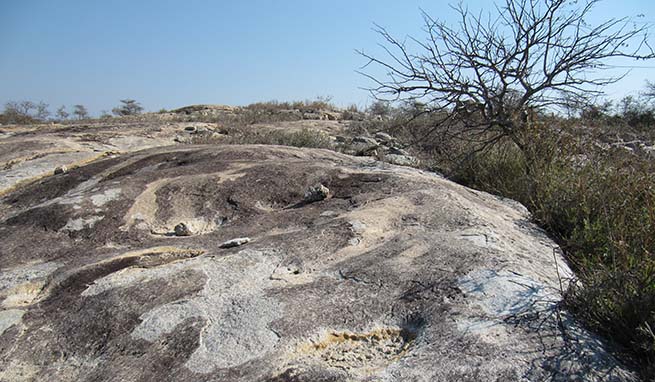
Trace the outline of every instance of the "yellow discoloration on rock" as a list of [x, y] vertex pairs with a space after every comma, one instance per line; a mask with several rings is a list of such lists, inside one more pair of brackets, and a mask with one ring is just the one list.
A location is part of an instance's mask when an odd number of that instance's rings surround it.
[[80, 151], [72, 148], [64, 149], [57, 149], [54, 148], [50, 149], [44, 149], [30, 155], [26, 156], [19, 157], [13, 158], [5, 162], [0, 162], [0, 168], [9, 169], [17, 164], [40, 158], [52, 154], [62, 154]]
[[341, 369], [357, 376], [369, 375], [378, 372], [399, 359], [407, 352], [415, 336], [412, 332], [398, 327], [382, 327], [366, 332], [330, 331], [324, 334], [316, 341], [312, 341], [299, 345], [291, 355], [292, 363], [297, 362], [305, 363], [314, 361], [332, 367]]
[[7, 366], [4, 370], [0, 370], [0, 381], [30, 382], [37, 380], [37, 375], [40, 370], [39, 366], [28, 363], [21, 362], [16, 360], [12, 360]]
[[31, 305], [35, 299], [39, 296], [45, 285], [45, 280], [36, 280], [38, 281], [25, 282], [3, 292], [2, 294], [6, 296], [1, 305], [4, 308], [16, 308]]
[[[139, 250], [133, 251], [92, 264], [91, 264], [86, 267], [92, 267], [124, 259], [137, 258], [145, 262], [149, 259], [155, 258], [163, 260], [162, 263], [169, 263], [176, 260], [200, 256], [206, 252], [201, 249], [194, 249], [182, 248], [171, 246], [160, 246]], [[138, 265], [148, 265], [146, 263]]]

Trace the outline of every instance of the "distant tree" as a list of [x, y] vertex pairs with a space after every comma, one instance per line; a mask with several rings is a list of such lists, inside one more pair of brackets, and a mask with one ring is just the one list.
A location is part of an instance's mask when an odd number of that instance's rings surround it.
[[5, 104], [5, 107], [3, 113], [3, 123], [30, 123], [34, 122], [34, 118], [32, 116], [32, 112], [35, 107], [34, 103], [30, 101], [10, 101]]
[[578, 110], [581, 118], [588, 121], [603, 121], [610, 117], [613, 106], [612, 102], [608, 100], [605, 100], [598, 103], [589, 105], [584, 105]]
[[66, 107], [63, 105], [56, 110], [56, 117], [60, 120], [67, 120], [69, 116], [69, 114], [66, 110]]
[[78, 104], [73, 106], [73, 115], [79, 120], [85, 119], [89, 117], [89, 115], [87, 109], [82, 105]]
[[638, 101], [633, 95], [629, 95], [622, 98], [619, 102], [618, 106], [618, 110], [619, 114], [625, 117], [630, 114], [635, 113], [639, 110], [640, 106]]
[[367, 109], [367, 110], [371, 115], [383, 117], [389, 116], [392, 110], [390, 102], [383, 100], [377, 100], [371, 104]]
[[116, 116], [123, 116], [136, 115], [142, 112], [143, 108], [136, 100], [130, 99], [124, 99], [119, 101], [123, 104], [111, 110]]
[[643, 96], [647, 98], [647, 100], [651, 102], [655, 101], [655, 83], [647, 80], [646, 82], [645, 89], [642, 93]]
[[651, 128], [655, 123], [655, 108], [652, 104], [652, 97], [649, 93], [653, 91], [651, 83], [647, 83], [646, 88], [639, 98], [630, 95], [626, 96], [620, 100], [617, 106], [617, 114], [630, 126], [640, 128]]
[[42, 101], [35, 105], [35, 107], [34, 118], [40, 121], [44, 121], [47, 120], [51, 113], [48, 109], [49, 107], [50, 106]]
[[10, 101], [5, 104], [5, 108], [3, 114], [3, 119], [9, 123], [32, 123], [40, 121], [44, 121], [49, 117], [50, 113], [48, 109], [49, 105], [43, 102], [35, 103], [31, 101]]
[[107, 119], [112, 118], [112, 116], [110, 112], [106, 110], [102, 110], [100, 114], [100, 119]]

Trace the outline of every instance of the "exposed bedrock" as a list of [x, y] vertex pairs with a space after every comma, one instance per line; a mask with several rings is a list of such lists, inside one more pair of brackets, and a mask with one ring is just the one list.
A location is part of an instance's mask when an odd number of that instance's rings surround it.
[[528, 213], [519, 204], [459, 186], [434, 174], [326, 151], [270, 146], [181, 146], [154, 148], [117, 157], [106, 157], [7, 191], [0, 208], [0, 381], [160, 381], [569, 381], [633, 380], [634, 376], [611, 356], [603, 343], [586, 331], [561, 307], [561, 291], [571, 274], [554, 243], [529, 221]]

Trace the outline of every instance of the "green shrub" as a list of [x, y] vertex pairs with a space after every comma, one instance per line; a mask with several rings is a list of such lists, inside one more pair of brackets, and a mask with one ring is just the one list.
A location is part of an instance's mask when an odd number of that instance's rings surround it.
[[571, 286], [565, 297], [566, 304], [587, 326], [611, 340], [638, 362], [643, 375], [647, 378], [655, 377], [655, 261], [655, 166], [652, 160], [634, 154], [622, 148], [602, 149], [591, 143], [586, 137], [563, 133], [553, 133], [551, 129], [544, 129], [533, 133], [527, 155], [507, 141], [469, 156], [458, 167], [448, 163], [451, 178], [469, 186], [521, 201], [532, 212], [534, 219], [560, 243], [579, 280]]

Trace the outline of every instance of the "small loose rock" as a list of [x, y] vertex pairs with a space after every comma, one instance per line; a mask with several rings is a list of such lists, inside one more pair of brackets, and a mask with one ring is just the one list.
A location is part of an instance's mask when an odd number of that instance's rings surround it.
[[250, 242], [251, 239], [247, 237], [242, 237], [244, 238], [237, 238], [229, 240], [223, 243], [218, 247], [222, 248], [231, 248], [240, 246]]
[[316, 185], [311, 187], [305, 192], [304, 197], [304, 202], [309, 203], [319, 201], [326, 199], [329, 195], [329, 189], [325, 186], [321, 184]]
[[192, 233], [188, 226], [184, 223], [178, 223], [174, 228], [174, 232], [176, 236], [190, 236], [193, 234]]
[[54, 173], [55, 175], [67, 173], [68, 172], [68, 168], [65, 166], [60, 166], [55, 168]]

